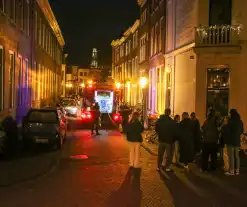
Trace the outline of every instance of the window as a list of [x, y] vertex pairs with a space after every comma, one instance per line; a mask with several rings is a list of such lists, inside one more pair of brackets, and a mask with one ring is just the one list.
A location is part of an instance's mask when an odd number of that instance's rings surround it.
[[34, 29], [35, 35], [35, 40], [37, 44], [38, 36], [38, 18], [36, 10], [35, 12], [35, 23], [34, 21], [35, 27], [35, 31]]
[[19, 3], [19, 13], [20, 17], [19, 15], [20, 27], [22, 29], [24, 29], [24, 7], [23, 0], [20, 0]]
[[14, 85], [15, 81], [14, 83], [15, 75], [15, 55], [14, 53], [10, 51], [9, 54], [10, 61], [9, 76], [9, 108], [13, 108], [14, 106]]
[[166, 108], [170, 108], [171, 106], [171, 74], [172, 73], [168, 72], [166, 74]]
[[158, 42], [158, 40], [159, 26], [157, 22], [155, 26], [154, 37], [154, 54], [156, 54], [157, 53], [158, 45], [157, 46]]
[[22, 81], [23, 67], [22, 58], [20, 57], [18, 57], [18, 64], [19, 68], [18, 75], [18, 105], [21, 106], [23, 102], [22, 101], [22, 92], [23, 86]]
[[0, 46], [0, 111], [3, 111], [4, 109], [4, 50], [2, 46]]
[[139, 77], [138, 64], [138, 57], [135, 57], [135, 64], [136, 70], [135, 68], [136, 74], [137, 79]]
[[46, 34], [45, 36], [46, 32], [46, 29], [44, 23], [43, 25], [43, 31], [42, 42], [42, 46], [44, 50], [45, 48]]
[[80, 76], [83, 76], [83, 72], [80, 72]]
[[30, 5], [28, 0], [26, 0], [26, 30], [28, 37], [30, 34]]
[[39, 33], [39, 44], [41, 47], [42, 43], [42, 20], [40, 17], [39, 21], [39, 25], [38, 27]]
[[141, 25], [142, 25], [146, 22], [147, 18], [147, 9], [146, 9], [142, 12], [141, 17]]
[[9, 16], [15, 23], [16, 19], [16, 14], [15, 16], [16, 12], [15, 9], [16, 11], [16, 2], [15, 1], [17, 0], [9, 0]]
[[144, 35], [140, 40], [140, 62], [144, 61], [146, 58], [146, 35]]
[[164, 21], [164, 17], [161, 17], [160, 21], [160, 25], [158, 26], [160, 26], [159, 37], [159, 51], [162, 51], [163, 46], [164, 32], [164, 23], [163, 25]]
[[154, 49], [154, 26], [151, 31], [151, 36], [150, 49], [150, 56], [152, 56], [154, 52], [153, 47]]
[[26, 20], [27, 16], [27, 11], [26, 0], [23, 0], [22, 6], [23, 14], [23, 18], [22, 23], [23, 21], [23, 27], [22, 27], [25, 32], [27, 29], [27, 24]]
[[5, 12], [5, 0], [0, 0], [0, 10], [4, 12]]
[[129, 46], [127, 42], [126, 44], [126, 48], [125, 46], [126, 51], [125, 55], [127, 56], [128, 54], [128, 50], [129, 52], [128, 46]]
[[129, 44], [128, 49], [129, 47], [129, 52], [127, 53], [131, 53], [131, 47], [132, 49], [131, 44], [132, 43], [130, 39], [128, 42]]

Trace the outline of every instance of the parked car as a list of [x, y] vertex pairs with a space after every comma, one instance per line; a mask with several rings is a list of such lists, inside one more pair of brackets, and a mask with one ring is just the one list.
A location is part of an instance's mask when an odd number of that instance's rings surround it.
[[28, 112], [27, 116], [24, 117], [23, 122], [23, 137], [24, 145], [27, 147], [38, 144], [47, 144], [51, 146], [55, 146], [57, 148], [55, 149], [60, 149], [62, 146], [66, 137], [67, 131], [67, 121], [61, 112], [61, 111], [56, 108], [44, 108], [42, 109], [32, 109]]
[[6, 141], [5, 143], [6, 136], [5, 132], [2, 130], [0, 130], [0, 154], [5, 154], [6, 152]]
[[61, 102], [61, 106], [65, 109], [68, 116], [72, 116], [79, 117], [81, 114], [81, 107], [78, 103], [78, 102], [73, 99], [65, 99]]

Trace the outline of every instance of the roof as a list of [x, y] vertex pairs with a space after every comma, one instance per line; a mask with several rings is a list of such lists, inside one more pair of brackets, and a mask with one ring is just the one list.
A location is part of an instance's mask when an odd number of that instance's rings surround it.
[[120, 39], [114, 40], [111, 42], [111, 46], [116, 47], [120, 45], [132, 34], [138, 29], [140, 24], [140, 20], [139, 19], [135, 21], [135, 23], [124, 32], [122, 37]]
[[63, 47], [65, 44], [65, 42], [61, 31], [55, 16], [51, 8], [50, 4], [48, 0], [37, 0], [37, 2], [40, 8], [46, 17], [48, 22], [54, 33], [55, 34], [58, 41], [61, 47]]

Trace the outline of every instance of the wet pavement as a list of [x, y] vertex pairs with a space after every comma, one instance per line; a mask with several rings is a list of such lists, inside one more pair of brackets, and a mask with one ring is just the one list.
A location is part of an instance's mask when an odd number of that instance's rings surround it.
[[[203, 206], [208, 207], [229, 206], [247, 206], [247, 201], [244, 195], [244, 188], [240, 190], [235, 186], [210, 174], [205, 175], [196, 170], [188, 173], [179, 168], [174, 168], [174, 172], [168, 173], [160, 173], [156, 172], [156, 156], [141, 147], [141, 161], [142, 167], [141, 171], [135, 170], [129, 172], [128, 163], [128, 144], [123, 135], [118, 132], [113, 130], [107, 131], [102, 131], [100, 136], [91, 136], [90, 130], [82, 130], [77, 128], [72, 130], [68, 139], [61, 152], [55, 152], [45, 153], [32, 158], [35, 162], [29, 163], [29, 166], [23, 164], [23, 169], [20, 173], [26, 173], [35, 169], [44, 160], [52, 159], [56, 157], [57, 162], [53, 169], [36, 178], [7, 187], [0, 187], [0, 207], [95, 207], [99, 206], [106, 207], [121, 207], [131, 206], [136, 207], [140, 206], [151, 207], [157, 206], [158, 207], [174, 206], [179, 207]], [[234, 176], [230, 178], [234, 184], [234, 179], [240, 179]]]

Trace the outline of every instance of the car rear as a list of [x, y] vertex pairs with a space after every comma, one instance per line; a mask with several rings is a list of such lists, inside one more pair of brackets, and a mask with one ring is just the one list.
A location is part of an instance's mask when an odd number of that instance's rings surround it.
[[63, 100], [63, 102], [61, 104], [65, 110], [68, 116], [75, 116], [77, 117], [80, 113], [81, 115], [80, 111], [80, 108], [76, 102], [76, 101], [72, 99], [67, 99], [69, 100]]
[[56, 142], [59, 142], [60, 137], [59, 126], [59, 122], [58, 113], [56, 109], [31, 109], [25, 119], [23, 125], [23, 136], [25, 144], [56, 144]]

